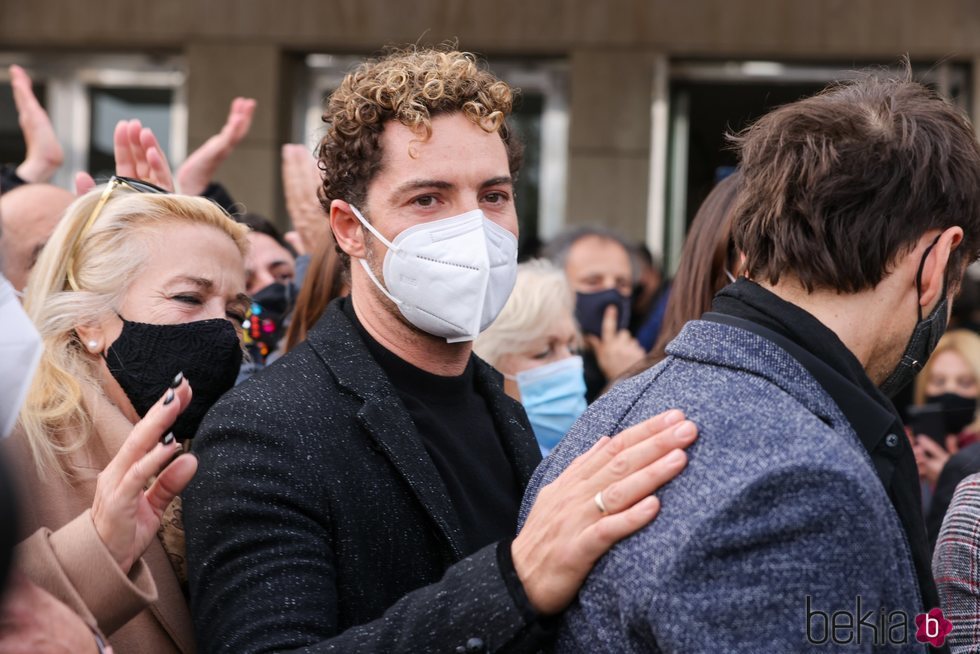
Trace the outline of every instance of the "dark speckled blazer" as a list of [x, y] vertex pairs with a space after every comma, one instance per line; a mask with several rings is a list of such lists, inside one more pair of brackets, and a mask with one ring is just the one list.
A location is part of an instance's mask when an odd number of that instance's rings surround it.
[[[498, 565], [496, 544], [474, 552], [464, 552], [458, 515], [406, 409], [335, 300], [301, 346], [218, 401], [203, 423], [193, 448], [200, 461], [199, 473], [183, 497], [191, 602], [200, 651], [245, 653], [293, 650], [316, 652], [442, 652], [526, 650], [537, 632], [511, 597]], [[477, 382], [491, 409], [506, 452], [523, 489], [541, 458], [522, 407], [503, 394], [499, 373], [477, 359]]]

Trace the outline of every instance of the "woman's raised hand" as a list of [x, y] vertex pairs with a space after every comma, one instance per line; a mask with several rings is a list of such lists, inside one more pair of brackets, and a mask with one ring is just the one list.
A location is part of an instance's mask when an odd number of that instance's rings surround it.
[[191, 401], [192, 391], [186, 379], [179, 375], [174, 384], [135, 426], [118, 452], [98, 477], [92, 515], [99, 536], [123, 571], [127, 573], [156, 536], [162, 515], [170, 503], [188, 484], [197, 470], [197, 460], [191, 453], [174, 457], [182, 447], [168, 431], [178, 416]]
[[180, 193], [188, 195], [201, 195], [211, 182], [217, 170], [249, 132], [257, 102], [252, 98], [238, 97], [232, 101], [226, 122], [220, 131], [207, 140], [189, 156], [179, 168], [176, 176]]

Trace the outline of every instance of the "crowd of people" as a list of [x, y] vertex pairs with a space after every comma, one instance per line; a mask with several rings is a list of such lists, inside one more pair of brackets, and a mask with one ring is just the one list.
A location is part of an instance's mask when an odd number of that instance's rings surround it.
[[772, 111], [732, 138], [740, 163], [713, 188], [694, 218], [672, 279], [647, 249], [598, 224], [569, 229], [536, 252], [519, 252], [514, 184], [522, 166], [522, 143], [509, 122], [517, 94], [472, 55], [446, 47], [414, 47], [361, 63], [324, 103], [324, 134], [314, 154], [298, 143], [282, 147], [282, 183], [292, 230], [283, 234], [267, 217], [248, 212], [216, 179], [261, 108], [250, 98], [233, 99], [225, 126], [173, 170], [153, 133], [135, 120], [120, 121], [114, 133], [115, 175], [100, 183], [80, 171], [72, 193], [49, 184], [64, 154], [24, 69], [10, 70], [27, 156], [0, 169], [0, 367], [0, 508], [6, 528], [0, 556], [0, 652], [602, 652], [978, 651], [980, 615], [980, 338], [954, 300], [971, 282], [966, 268], [980, 256], [980, 146], [965, 115], [914, 80], [873, 73]]

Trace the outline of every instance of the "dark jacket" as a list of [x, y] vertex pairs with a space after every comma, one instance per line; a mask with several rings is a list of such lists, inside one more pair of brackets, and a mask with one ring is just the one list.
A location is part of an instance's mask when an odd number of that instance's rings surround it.
[[[465, 551], [457, 513], [406, 409], [336, 300], [298, 348], [221, 399], [206, 417], [193, 447], [200, 461], [199, 471], [184, 497], [191, 604], [201, 651], [264, 652], [298, 649], [313, 652], [436, 652], [517, 650], [533, 646], [539, 630], [514, 596], [524, 591], [500, 573], [508, 568], [509, 546], [490, 545], [474, 553]], [[522, 407], [503, 394], [500, 375], [477, 358], [477, 385], [486, 399], [522, 491], [541, 457]]]

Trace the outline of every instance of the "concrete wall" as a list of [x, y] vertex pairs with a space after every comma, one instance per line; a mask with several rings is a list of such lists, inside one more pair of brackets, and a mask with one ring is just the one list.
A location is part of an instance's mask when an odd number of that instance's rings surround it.
[[369, 53], [386, 44], [459, 38], [461, 47], [494, 56], [565, 56], [571, 63], [571, 131], [569, 141], [568, 222], [575, 223], [601, 220], [638, 238], [643, 236], [648, 195], [652, 61], [658, 53], [673, 57], [761, 57], [831, 61], [872, 60], [893, 61], [904, 52], [921, 61], [951, 57], [971, 61], [980, 55], [980, 3], [968, 0], [686, 0], [499, 0], [492, 3], [463, 0], [143, 0], [0, 0], [0, 50], [161, 51], [183, 53], [188, 61], [189, 149], [221, 127], [230, 98], [243, 93], [259, 98], [259, 109], [251, 135], [222, 171], [222, 178], [249, 207], [273, 215], [279, 206], [279, 144], [286, 140], [291, 116], [290, 59], [303, 52]]

